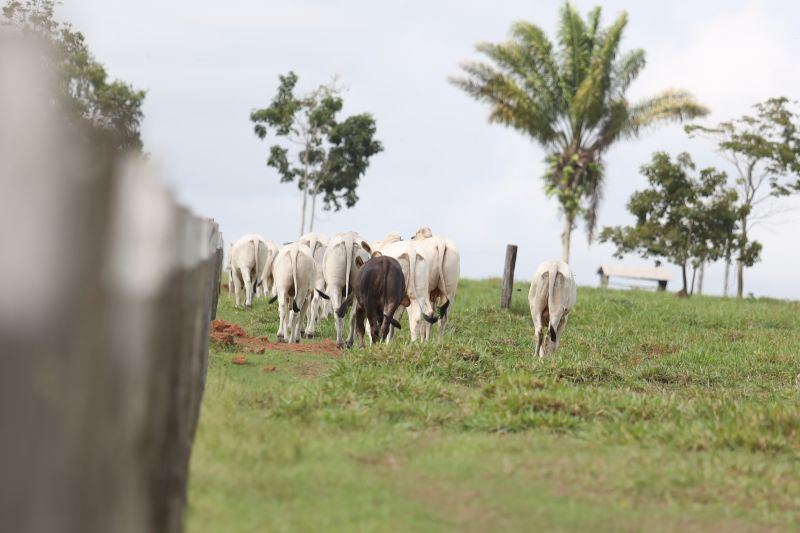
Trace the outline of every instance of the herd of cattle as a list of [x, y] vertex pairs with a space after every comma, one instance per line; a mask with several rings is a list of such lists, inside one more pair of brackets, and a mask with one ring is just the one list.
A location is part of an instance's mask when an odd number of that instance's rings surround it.
[[[244, 306], [249, 307], [257, 296], [271, 296], [270, 304], [277, 300], [279, 308], [278, 341], [299, 343], [300, 337], [313, 338], [317, 322], [334, 314], [337, 346], [352, 346], [356, 333], [363, 348], [367, 324], [371, 341], [390, 341], [394, 329], [400, 329], [403, 312], [407, 309], [411, 341], [429, 341], [433, 325], [437, 323], [440, 340], [444, 333], [460, 277], [460, 254], [454, 242], [447, 238], [434, 235], [428, 227], [421, 227], [410, 240], [403, 240], [398, 233], [391, 233], [382, 240], [369, 244], [355, 231], [339, 233], [329, 240], [320, 233], [307, 233], [294, 242], [280, 246], [255, 234], [245, 235], [231, 245], [227, 269], [230, 275], [229, 290], [234, 293], [237, 308], [244, 294]], [[535, 330], [536, 353], [541, 357], [556, 351], [565, 324], [576, 299], [576, 287], [573, 274], [566, 262], [546, 261], [540, 265], [534, 276], [528, 297]], [[344, 318], [351, 306], [348, 340], [344, 341]]]

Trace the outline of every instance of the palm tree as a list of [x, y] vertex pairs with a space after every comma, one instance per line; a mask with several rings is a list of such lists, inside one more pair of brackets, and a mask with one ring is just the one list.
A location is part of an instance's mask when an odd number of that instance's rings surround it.
[[481, 43], [475, 48], [494, 63], [467, 62], [461, 65], [467, 76], [450, 78], [451, 82], [479, 101], [487, 102], [491, 107], [489, 121], [506, 125], [525, 133], [546, 150], [547, 173], [544, 177], [546, 193], [558, 198], [565, 221], [562, 237], [563, 260], [568, 262], [571, 236], [577, 217], [584, 217], [589, 243], [593, 241], [604, 184], [603, 154], [619, 139], [636, 137], [647, 127], [661, 122], [680, 121], [705, 115], [709, 112], [686, 91], [673, 89], [636, 103], [630, 103], [624, 94], [645, 66], [645, 52], [639, 48], [622, 55], [619, 50], [628, 15], [623, 11], [611, 26], [601, 29], [601, 7], [592, 10], [585, 21], [572, 5], [566, 3], [561, 10], [556, 50], [541, 28], [528, 22], [517, 22], [512, 27], [510, 40], [501, 44]]

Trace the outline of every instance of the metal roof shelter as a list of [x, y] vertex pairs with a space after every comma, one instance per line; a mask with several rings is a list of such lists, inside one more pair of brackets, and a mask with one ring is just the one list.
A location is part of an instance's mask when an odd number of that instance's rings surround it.
[[667, 268], [659, 267], [635, 267], [620, 265], [604, 264], [600, 266], [597, 272], [600, 276], [600, 281], [601, 287], [608, 287], [610, 278], [615, 277], [619, 278], [652, 281], [658, 282], [658, 290], [662, 291], [666, 290], [668, 281], [671, 281], [671, 275]]

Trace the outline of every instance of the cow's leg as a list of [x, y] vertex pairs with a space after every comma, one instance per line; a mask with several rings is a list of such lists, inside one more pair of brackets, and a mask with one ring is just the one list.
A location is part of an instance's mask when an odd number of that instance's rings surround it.
[[308, 309], [309, 303], [309, 298], [305, 297], [302, 305], [299, 312], [297, 313], [292, 312], [293, 316], [292, 329], [292, 342], [296, 343], [300, 343], [300, 326], [302, 322], [303, 317], [305, 317]]
[[[402, 306], [398, 306], [393, 316], [396, 321], [400, 322], [403, 316], [405, 309], [406, 308]], [[386, 341], [388, 343], [393, 337], [397, 328], [390, 326], [388, 334]]]
[[304, 329], [305, 338], [313, 338], [315, 335], [315, 330], [319, 307], [319, 301], [321, 298], [315, 290], [311, 299], [311, 303], [306, 314], [305, 315], [307, 319], [306, 326]]
[[411, 341], [414, 342], [419, 338], [421, 313], [416, 301], [412, 301], [410, 306], [408, 308], [409, 330]]
[[251, 274], [250, 269], [241, 269], [241, 273], [243, 280], [243, 284], [245, 292], [245, 307], [252, 307], [252, 300], [253, 280], [251, 280]]
[[452, 301], [450, 297], [446, 297], [446, 299], [443, 305], [439, 307], [440, 311], [440, 317], [438, 323], [438, 337], [439, 341], [443, 341], [443, 338], [446, 327], [448, 321], [451, 302]]
[[276, 335], [278, 342], [285, 342], [286, 338], [286, 332], [287, 312], [289, 307], [287, 301], [288, 297], [285, 291], [279, 289], [278, 294], [279, 316], [279, 327]]
[[370, 324], [369, 323], [369, 318], [365, 318], [365, 328], [367, 337], [369, 338], [370, 344], [372, 344], [376, 342], [376, 338], [372, 333], [371, 329], [372, 329]]
[[336, 333], [336, 342], [338, 347], [340, 348], [344, 347], [343, 332], [342, 334], [344, 318], [340, 318], [336, 312], [342, 304], [343, 296], [341, 289], [338, 287], [329, 287], [328, 292], [334, 312], [334, 321]]
[[377, 322], [378, 332], [375, 341], [382, 341], [388, 344], [390, 339], [390, 335], [392, 328], [390, 321], [385, 317], [393, 317], [396, 313], [399, 305], [395, 303], [390, 303], [384, 305], [380, 312], [379, 316], [377, 318]]
[[[354, 342], [356, 322], [356, 312], [351, 311], [350, 315], [349, 326], [349, 333], [347, 343], [347, 347], [352, 347]], [[354, 305], [357, 305], [355, 301], [354, 300]]]
[[365, 348], [365, 343], [364, 339], [365, 335], [365, 329], [366, 309], [361, 305], [357, 305], [354, 311], [356, 332], [359, 340], [359, 344], [362, 349]]
[[536, 342], [536, 347], [533, 355], [542, 358], [544, 355], [543, 336], [542, 311], [537, 305], [531, 305], [531, 313], [534, 326], [534, 335]]
[[240, 274], [235, 271], [232, 277], [232, 281], [234, 286], [235, 296], [235, 307], [240, 307], [240, 296], [242, 288], [242, 282]]

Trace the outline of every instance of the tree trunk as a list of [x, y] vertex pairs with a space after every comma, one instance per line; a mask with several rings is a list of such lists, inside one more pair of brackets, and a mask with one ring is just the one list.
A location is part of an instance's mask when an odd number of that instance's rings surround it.
[[307, 183], [303, 191], [303, 197], [301, 213], [301, 219], [300, 236], [304, 235], [305, 223], [305, 217], [307, 200], [308, 192], [308, 188]]
[[682, 272], [683, 292], [687, 294], [688, 296], [688, 291], [687, 289], [688, 287], [686, 267], [686, 263], [681, 264]]
[[731, 264], [731, 260], [728, 256], [725, 261], [725, 265], [723, 285], [723, 297], [728, 297], [729, 284], [730, 268]]
[[748, 245], [747, 228], [747, 218], [745, 217], [741, 219], [742, 227], [742, 237], [740, 245], [739, 256], [737, 260], [737, 298], [743, 298], [743, 282], [744, 264], [742, 256], [744, 251], [744, 247]]
[[739, 260], [736, 265], [737, 269], [737, 298], [743, 298], [743, 278], [744, 266], [743, 261]]
[[691, 281], [691, 286], [689, 291], [689, 295], [693, 295], [694, 294], [695, 284], [696, 275], [697, 271], [697, 267], [693, 267]]
[[573, 229], [574, 215], [572, 215], [565, 213], [565, 222], [564, 229], [562, 235], [562, 262], [569, 263], [570, 250], [571, 238], [571, 233]]
[[705, 264], [706, 263], [702, 262], [699, 268], [699, 272], [697, 290], [698, 295], [702, 295], [703, 293], [704, 276], [705, 270]]
[[312, 194], [312, 200], [311, 207], [310, 220], [309, 231], [312, 232], [314, 231], [315, 210], [316, 200], [318, 192], [315, 187], [315, 191]]

